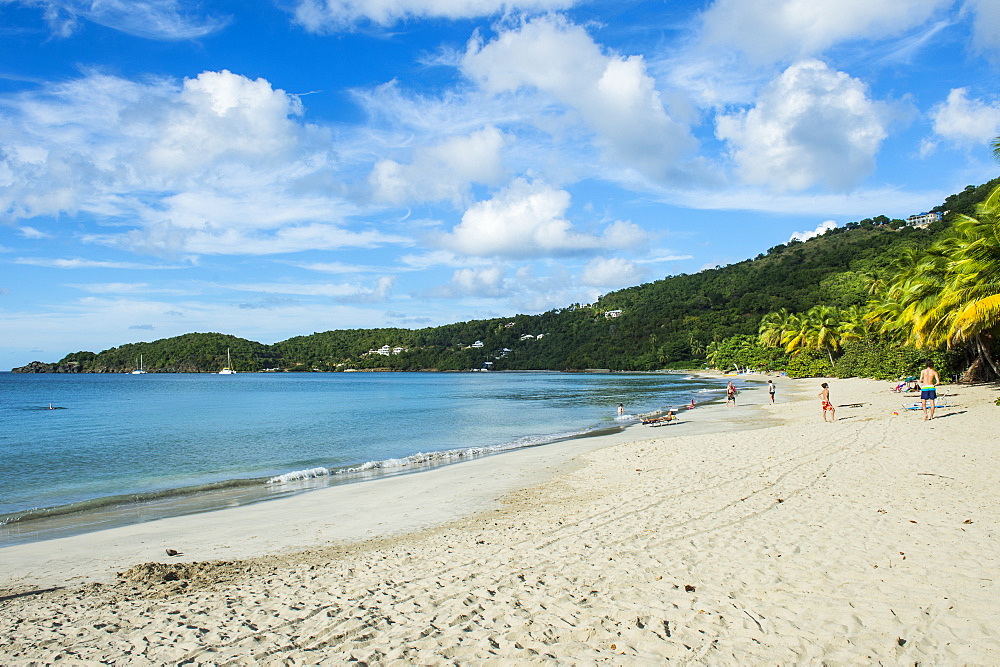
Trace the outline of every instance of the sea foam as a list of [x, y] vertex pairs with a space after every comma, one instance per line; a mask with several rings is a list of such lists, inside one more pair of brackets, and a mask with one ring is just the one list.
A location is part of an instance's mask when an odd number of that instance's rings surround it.
[[324, 467], [316, 467], [310, 469], [295, 471], [270, 478], [267, 482], [269, 484], [276, 484], [328, 476], [332, 473], [330, 470]]

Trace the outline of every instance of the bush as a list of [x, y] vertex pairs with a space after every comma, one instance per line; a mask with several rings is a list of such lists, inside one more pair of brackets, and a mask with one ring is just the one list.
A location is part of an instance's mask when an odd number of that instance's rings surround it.
[[809, 350], [802, 350], [788, 361], [786, 370], [789, 377], [795, 378], [814, 377], [823, 377], [833, 375], [833, 368], [825, 351]]
[[765, 347], [759, 343], [756, 336], [748, 335], [737, 335], [725, 339], [713, 345], [714, 349], [709, 353], [709, 360], [712, 366], [720, 370], [731, 370], [737, 365], [740, 369], [747, 368], [758, 370], [780, 370], [784, 368], [788, 358], [784, 352], [778, 348]]
[[902, 346], [880, 338], [870, 338], [845, 344], [842, 356], [836, 361], [833, 371], [837, 377], [866, 377], [883, 380], [890, 380], [916, 375], [924, 368], [926, 361], [930, 359], [941, 376], [947, 377], [954, 373], [957, 359], [955, 354], [942, 350], [922, 350], [908, 346]]

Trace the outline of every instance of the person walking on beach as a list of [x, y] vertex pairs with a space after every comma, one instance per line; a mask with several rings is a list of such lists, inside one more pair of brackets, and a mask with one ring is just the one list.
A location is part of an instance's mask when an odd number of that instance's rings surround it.
[[829, 412], [831, 417], [830, 421], [835, 422], [835, 409], [830, 401], [829, 388], [827, 383], [821, 383], [821, 392], [819, 392], [818, 396], [821, 400], [822, 408], [822, 413], [824, 422], [827, 422], [827, 412]]
[[774, 404], [775, 400], [775, 391], [776, 389], [773, 380], [768, 379], [768, 391], [770, 399], [771, 404]]
[[[921, 373], [920, 377], [921, 393], [921, 405], [925, 420], [933, 419], [936, 407], [936, 385], [940, 383], [940, 378], [933, 366], [932, 361], [928, 360], [925, 368]], [[928, 417], [927, 404], [929, 400], [930, 404], [930, 412]]]
[[736, 404], [736, 398], [738, 391], [736, 387], [731, 380], [729, 381], [727, 387], [727, 407], [731, 402], [734, 407]]

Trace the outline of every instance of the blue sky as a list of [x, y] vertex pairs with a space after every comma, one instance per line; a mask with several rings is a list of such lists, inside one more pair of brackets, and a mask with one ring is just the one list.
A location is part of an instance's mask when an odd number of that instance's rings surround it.
[[0, 0], [0, 368], [195, 331], [219, 331], [267, 343], [329, 329], [394, 326], [413, 328], [588, 303], [610, 290], [744, 259], [817, 229], [882, 214], [900, 218], [929, 209], [954, 192], [999, 175], [987, 146], [1000, 132], [1000, 2], [983, 0], [719, 0], [712, 2], [592, 0]]

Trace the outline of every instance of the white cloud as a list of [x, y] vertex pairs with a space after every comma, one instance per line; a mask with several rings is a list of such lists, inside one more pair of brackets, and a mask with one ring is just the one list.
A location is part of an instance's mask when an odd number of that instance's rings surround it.
[[837, 227], [837, 223], [832, 220], [828, 220], [819, 224], [814, 230], [803, 232], [793, 232], [790, 237], [790, 241], [794, 240], [803, 241], [803, 242], [815, 237], [823, 234], [827, 231]]
[[287, 262], [287, 264], [306, 270], [325, 273], [344, 274], [369, 273], [383, 271], [383, 267], [368, 265], [347, 264], [340, 262]]
[[85, 238], [89, 241], [149, 254], [186, 252], [208, 255], [265, 255], [291, 253], [307, 250], [330, 250], [348, 247], [371, 248], [390, 243], [405, 244], [411, 242], [408, 238], [383, 234], [375, 230], [354, 232], [334, 225], [317, 224], [286, 225], [274, 230], [244, 230], [207, 223], [201, 228], [175, 225], [169, 222], [163, 222], [123, 235], [92, 235]]
[[815, 215], [818, 210], [824, 215], [835, 215], [845, 218], [853, 217], [859, 219], [873, 216], [873, 211], [893, 217], [905, 217], [919, 211], [925, 211], [943, 201], [952, 192], [946, 189], [921, 191], [917, 192], [895, 188], [859, 189], [846, 193], [773, 193], [754, 187], [744, 187], [717, 191], [691, 190], [665, 199], [668, 203], [694, 209], [724, 211], [754, 211], [763, 213], [802, 216]]
[[317, 283], [310, 284], [294, 283], [243, 283], [218, 285], [218, 287], [231, 290], [267, 294], [271, 295], [276, 294], [286, 295], [341, 298], [349, 297], [353, 300], [374, 301], [382, 301], [389, 295], [395, 278], [384, 276], [376, 279], [373, 284], [367, 285], [356, 283]]
[[311, 32], [331, 32], [350, 28], [355, 23], [368, 21], [385, 27], [407, 19], [430, 18], [463, 19], [488, 16], [508, 11], [546, 11], [563, 9], [573, 6], [578, 0], [298, 0], [294, 10], [295, 20]]
[[897, 36], [926, 22], [937, 12], [949, 8], [955, 0], [806, 0], [717, 0], [702, 14], [703, 46], [706, 51], [736, 49], [757, 64], [794, 60], [819, 54], [838, 44], [857, 40], [880, 39]]
[[614, 289], [639, 284], [645, 279], [647, 273], [635, 263], [624, 259], [615, 257], [616, 258], [595, 258], [589, 261], [584, 268], [580, 281], [584, 285], [606, 289]]
[[367, 231], [349, 231], [342, 227], [359, 208], [347, 201], [329, 132], [299, 120], [304, 111], [298, 99], [260, 79], [252, 80], [227, 71], [203, 73], [178, 85], [166, 80], [139, 82], [98, 74], [48, 87], [42, 92], [0, 98], [0, 189], [0, 211], [12, 219], [52, 216], [48, 224], [60, 224], [60, 214], [82, 214], [117, 223], [108, 233], [83, 235], [84, 240], [156, 254], [184, 253], [255, 254], [409, 242], [404, 238]]
[[[143, 0], [139, 2], [132, 0], [20, 0], [21, 4], [41, 7], [47, 21], [54, 32], [63, 37], [67, 37], [75, 31], [81, 19], [136, 36], [156, 40], [178, 40], [199, 38], [220, 30], [229, 21], [223, 18], [199, 16], [193, 10], [185, 11], [184, 3], [177, 0]], [[15, 2], [19, 0], [0, 0], [0, 2]]]
[[456, 270], [453, 274], [450, 282], [444, 289], [439, 291], [442, 295], [457, 296], [470, 296], [493, 297], [501, 296], [505, 293], [504, 284], [505, 271], [499, 266], [489, 266], [478, 268], [465, 268]]
[[23, 226], [19, 228], [21, 236], [27, 239], [32, 239], [36, 240], [41, 239], [48, 239], [52, 238], [52, 235], [30, 226]]
[[805, 189], [818, 184], [841, 190], [849, 189], [873, 169], [875, 156], [886, 134], [882, 105], [869, 99], [863, 83], [816, 60], [806, 60], [789, 67], [762, 91], [753, 108], [729, 115], [720, 115], [717, 120], [716, 136], [729, 143], [730, 153], [742, 178], [748, 183], [769, 186], [780, 191]]
[[[449, 250], [440, 249], [427, 252], [403, 255], [400, 259], [403, 265], [412, 270], [421, 270], [437, 266], [444, 266], [453, 267], [466, 266], [476, 261], [466, 257], [459, 257]], [[483, 259], [481, 263], [485, 264], [487, 262]]]
[[490, 126], [466, 136], [452, 137], [436, 145], [415, 149], [411, 163], [406, 165], [387, 159], [377, 162], [369, 179], [376, 200], [399, 204], [412, 201], [427, 202], [446, 200], [458, 203], [468, 195], [471, 184], [497, 185], [503, 177], [504, 171], [501, 159], [501, 150], [505, 142], [503, 134], [496, 127]]
[[657, 255], [653, 257], [634, 260], [634, 263], [639, 265], [646, 264], [653, 264], [677, 261], [688, 260], [694, 257], [691, 255], [672, 255]]
[[631, 223], [615, 222], [608, 226], [601, 237], [575, 231], [572, 224], [565, 216], [570, 204], [570, 194], [566, 191], [553, 188], [539, 181], [529, 182], [523, 179], [515, 179], [511, 184], [496, 194], [492, 199], [476, 203], [467, 210], [452, 232], [441, 237], [440, 243], [448, 249], [467, 255], [521, 257], [560, 255], [594, 251], [607, 247], [626, 247], [644, 237], [640, 229]]
[[965, 0], [964, 7], [974, 15], [973, 25], [972, 46], [975, 51], [983, 54], [996, 64], [1000, 64], [1000, 4], [993, 0]]
[[931, 112], [934, 132], [950, 143], [961, 146], [982, 145], [1000, 135], [1000, 100], [987, 101], [976, 99], [968, 99], [968, 88], [951, 89], [946, 101], [935, 106]]
[[503, 31], [490, 43], [475, 38], [470, 42], [461, 63], [462, 72], [488, 92], [496, 95], [513, 94], [525, 89], [534, 91], [568, 108], [569, 112], [559, 123], [570, 123], [578, 116], [613, 160], [655, 179], [664, 179], [678, 162], [696, 147], [687, 127], [669, 117], [653, 79], [647, 72], [643, 56], [622, 56], [604, 53], [583, 28], [552, 16], [530, 20], [514, 30]]
[[61, 269], [115, 269], [166, 270], [188, 268], [180, 265], [151, 265], [132, 262], [118, 262], [77, 258], [71, 259], [49, 258], [32, 258], [20, 257], [13, 261], [18, 264]]
[[151, 291], [148, 283], [95, 283], [93, 284], [74, 284], [69, 286], [90, 293], [101, 294], [142, 293]]
[[[186, 79], [179, 91], [171, 89], [162, 93], [164, 108], [162, 115], [152, 114], [154, 127], [140, 126], [133, 131], [148, 133], [138, 147], [147, 166], [161, 178], [174, 183], [192, 183], [203, 177], [206, 168], [222, 171], [222, 175], [245, 180], [261, 179], [267, 182], [275, 180], [275, 170], [284, 178], [297, 178], [314, 171], [332, 158], [320, 148], [309, 148], [308, 143], [329, 144], [330, 138], [322, 129], [295, 120], [305, 112], [299, 99], [259, 78], [254, 80], [224, 70], [217, 72], [203, 72], [193, 79]], [[138, 111], [130, 107], [127, 112]], [[151, 100], [139, 100], [148, 104]]]

